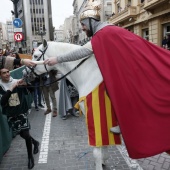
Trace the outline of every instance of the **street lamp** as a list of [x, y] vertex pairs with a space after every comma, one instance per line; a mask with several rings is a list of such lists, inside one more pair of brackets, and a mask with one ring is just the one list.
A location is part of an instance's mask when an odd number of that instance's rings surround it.
[[43, 36], [46, 35], [46, 30], [44, 29], [43, 31], [43, 27], [39, 27], [41, 28], [37, 31], [36, 30], [37, 35], [40, 35], [41, 36], [41, 40], [43, 44]]
[[13, 2], [14, 6], [14, 11], [11, 11], [12, 14], [15, 15], [15, 18], [18, 18], [17, 5], [19, 1], [20, 0], [10, 0]]

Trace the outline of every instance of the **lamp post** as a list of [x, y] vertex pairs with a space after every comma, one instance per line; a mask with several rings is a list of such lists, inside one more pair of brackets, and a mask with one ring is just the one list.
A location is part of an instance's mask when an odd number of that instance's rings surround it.
[[47, 34], [46, 33], [45, 28], [43, 31], [43, 27], [40, 27], [40, 30], [37, 31], [37, 35], [40, 35], [41, 37], [41, 41], [43, 44], [43, 36]]
[[[11, 11], [12, 15], [16, 16], [14, 17], [17, 18], [18, 18], [18, 14], [19, 16], [17, 9], [17, 5], [19, 1], [20, 0], [11, 0], [13, 3], [14, 7], [14, 11]], [[15, 42], [16, 47], [18, 48], [18, 44], [19, 43]], [[21, 11], [21, 10], [20, 9], [20, 11]]]
[[19, 1], [20, 0], [10, 0], [13, 2], [14, 6], [14, 12], [15, 18], [19, 18], [18, 17], [17, 5]]
[[104, 12], [105, 14], [104, 7], [104, 0], [100, 0], [101, 6], [101, 21], [104, 22]]

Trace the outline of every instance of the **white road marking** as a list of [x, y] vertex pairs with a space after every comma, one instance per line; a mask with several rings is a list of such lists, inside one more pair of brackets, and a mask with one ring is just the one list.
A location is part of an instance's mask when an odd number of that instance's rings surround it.
[[48, 156], [49, 140], [50, 135], [51, 119], [51, 113], [50, 113], [46, 115], [46, 119], [45, 121], [43, 134], [42, 139], [40, 152], [39, 157], [38, 163], [47, 163]]

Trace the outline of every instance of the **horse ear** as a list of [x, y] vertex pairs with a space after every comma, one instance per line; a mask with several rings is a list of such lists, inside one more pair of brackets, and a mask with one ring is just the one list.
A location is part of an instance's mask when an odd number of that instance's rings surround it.
[[46, 48], [47, 46], [47, 42], [44, 38], [43, 40], [43, 47]]

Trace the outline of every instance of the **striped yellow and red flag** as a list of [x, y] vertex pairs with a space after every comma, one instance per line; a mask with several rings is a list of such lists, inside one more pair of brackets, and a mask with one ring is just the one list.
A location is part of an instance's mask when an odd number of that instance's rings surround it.
[[86, 121], [88, 134], [89, 140], [89, 145], [93, 146], [97, 146], [97, 147], [110, 145], [121, 144], [121, 142], [120, 135], [114, 134], [110, 132], [110, 128], [117, 125], [116, 117], [114, 113], [113, 106], [112, 108], [111, 102], [106, 92], [106, 91], [104, 83], [103, 81], [99, 86], [94, 89], [91, 93], [87, 95], [84, 99], [86, 111]]

